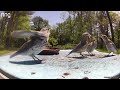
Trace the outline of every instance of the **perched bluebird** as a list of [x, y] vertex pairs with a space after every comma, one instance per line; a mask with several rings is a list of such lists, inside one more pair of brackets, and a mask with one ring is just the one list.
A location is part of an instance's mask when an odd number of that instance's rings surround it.
[[93, 50], [97, 47], [97, 41], [94, 37], [93, 40], [93, 41], [89, 43], [86, 51], [90, 54], [88, 55], [94, 55], [90, 53], [94, 51]]
[[45, 49], [48, 42], [50, 31], [49, 29], [45, 28], [43, 28], [42, 31], [35, 31], [37, 32], [33, 31], [22, 31], [24, 30], [20, 31], [16, 31], [12, 32], [12, 36], [16, 38], [25, 38], [30, 37], [30, 40], [29, 40], [22, 45], [19, 50], [10, 56], [10, 58], [12, 58], [18, 55], [27, 55], [31, 56], [36, 62], [36, 59], [40, 61], [40, 62], [43, 60], [38, 59], [35, 55], [39, 54], [43, 49]]
[[101, 35], [101, 37], [103, 40], [105, 44], [107, 49], [109, 52], [108, 56], [111, 52], [115, 53], [117, 52], [117, 50], [115, 44], [105, 35]]
[[82, 38], [80, 43], [70, 52], [67, 56], [71, 54], [72, 53], [81, 53], [79, 54], [83, 56], [82, 53], [83, 52], [85, 52], [88, 46], [89, 40], [91, 36], [88, 32], [86, 32], [82, 34]]

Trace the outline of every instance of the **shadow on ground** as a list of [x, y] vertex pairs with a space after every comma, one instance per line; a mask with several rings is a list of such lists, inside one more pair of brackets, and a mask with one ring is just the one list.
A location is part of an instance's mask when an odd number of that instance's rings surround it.
[[117, 55], [106, 55], [102, 57], [98, 57], [101, 58], [106, 58], [115, 56]]
[[10, 63], [17, 64], [29, 65], [42, 64], [40, 61], [36, 61], [32, 60], [34, 61], [30, 60], [28, 61], [18, 61], [20, 62], [13, 61], [9, 61]]
[[80, 59], [84, 59], [88, 57], [67, 57], [70, 58]]

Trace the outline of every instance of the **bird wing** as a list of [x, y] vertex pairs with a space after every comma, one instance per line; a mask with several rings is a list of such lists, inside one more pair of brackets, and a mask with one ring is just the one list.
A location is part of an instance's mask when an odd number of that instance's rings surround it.
[[25, 42], [20, 48], [19, 50], [10, 56], [10, 58], [11, 58], [21, 53], [22, 52], [27, 51], [30, 47], [32, 44], [30, 39], [29, 41]]
[[117, 49], [114, 43], [112, 42], [109, 44], [112, 45], [117, 51]]
[[80, 51], [78, 50], [83, 47], [85, 45], [87, 44], [85, 44], [79, 43], [72, 51], [72, 52], [76, 51]]
[[81, 42], [70, 52], [67, 56], [74, 52], [77, 52], [85, 48], [88, 48], [86, 46], [88, 43], [88, 39], [90, 35], [88, 34], [89, 35], [85, 35], [88, 33], [83, 33], [82, 35]]
[[[11, 58], [21, 53], [23, 53], [28, 50], [33, 46], [37, 44], [36, 41], [37, 40], [32, 39], [28, 41], [23, 44], [18, 51], [11, 55], [10, 58]], [[40, 37], [39, 37], [38, 41], [39, 39], [39, 43], [41, 43], [41, 45], [44, 40], [46, 44], [47, 38], [42, 36]]]
[[66, 56], [70, 55], [71, 53], [79, 51], [80, 49], [86, 45], [85, 43], [84, 45], [80, 42], [71, 52], [67, 55]]
[[41, 35], [39, 36], [44, 36], [44, 33], [37, 31], [29, 30], [31, 31], [21, 30], [15, 30], [17, 31], [13, 31], [11, 34], [12, 37], [15, 38], [29, 38], [30, 36]]

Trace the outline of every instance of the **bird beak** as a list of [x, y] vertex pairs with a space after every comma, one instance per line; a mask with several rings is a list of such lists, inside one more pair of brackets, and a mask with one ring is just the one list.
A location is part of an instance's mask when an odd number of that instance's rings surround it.
[[103, 36], [101, 33], [99, 37], [102, 38]]

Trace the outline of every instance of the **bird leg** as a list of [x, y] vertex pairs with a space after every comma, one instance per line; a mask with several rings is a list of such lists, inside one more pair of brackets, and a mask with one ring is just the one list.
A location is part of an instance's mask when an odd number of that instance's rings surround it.
[[91, 54], [92, 53], [88, 52], [89, 55], [87, 56], [91, 56]]
[[95, 56], [95, 54], [90, 53], [90, 56]]
[[41, 60], [35, 56], [34, 57], [40, 61], [43, 61]]
[[35, 60], [33, 61], [38, 61], [33, 57], [35, 56], [30, 56]]
[[106, 56], [110, 56], [111, 52], [110, 53]]
[[86, 57], [81, 53], [80, 51], [80, 55], [82, 55], [82, 57]]
[[[40, 64], [42, 60], [39, 59], [33, 55], [31, 56], [34, 59], [34, 61], [36, 61], [38, 63], [38, 61], [39, 61]], [[39, 60], [37, 61], [37, 60]], [[36, 58], [36, 59], [35, 58]], [[36, 60], [37, 59], [37, 60]]]

